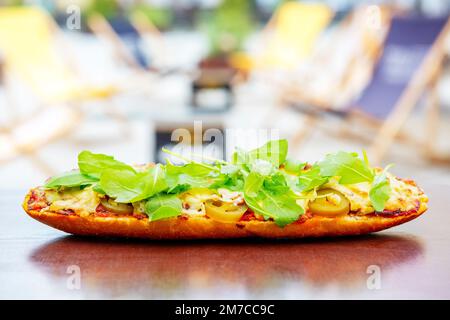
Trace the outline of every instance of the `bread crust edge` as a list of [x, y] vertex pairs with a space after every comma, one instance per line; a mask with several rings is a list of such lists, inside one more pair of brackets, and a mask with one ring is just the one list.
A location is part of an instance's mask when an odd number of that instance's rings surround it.
[[160, 240], [205, 239], [252, 238], [309, 238], [360, 235], [380, 231], [415, 219], [427, 210], [427, 204], [422, 201], [418, 210], [391, 216], [373, 215], [349, 215], [331, 218], [318, 216], [313, 217], [301, 222], [296, 222], [281, 228], [271, 221], [244, 221], [229, 223], [219, 222], [203, 216], [178, 217], [165, 219], [152, 222], [146, 219], [139, 220], [134, 217], [109, 217], [66, 215], [48, 211], [42, 212], [28, 208], [28, 200], [31, 194], [27, 194], [23, 203], [23, 208], [29, 216], [38, 221], [54, 228], [73, 235], [107, 237], [119, 237]]

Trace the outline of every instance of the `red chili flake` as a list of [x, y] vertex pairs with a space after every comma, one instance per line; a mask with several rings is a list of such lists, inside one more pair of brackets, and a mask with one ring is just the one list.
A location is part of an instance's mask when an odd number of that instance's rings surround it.
[[31, 193], [30, 197], [27, 204], [28, 204], [28, 208], [32, 210], [40, 210], [48, 206], [49, 204], [47, 201], [43, 192], [40, 194], [37, 193], [34, 189]]
[[132, 215], [134, 217], [139, 220], [145, 219], [149, 217], [148, 216], [144, 214], [138, 213], [136, 213]]
[[96, 208], [96, 212], [99, 213], [106, 213], [108, 212], [107, 208], [106, 208], [100, 203]]
[[293, 223], [295, 223], [300, 224], [305, 222], [313, 216], [311, 212], [308, 209], [308, 211], [304, 213], [306, 214], [301, 215], [299, 219]]
[[401, 211], [400, 209], [394, 210], [385, 210], [382, 212], [374, 212], [367, 215], [369, 216], [379, 216], [387, 218], [391, 217], [395, 217], [413, 214], [418, 212], [418, 211], [420, 207], [420, 201], [416, 201], [416, 205], [413, 209], [405, 211]]
[[57, 213], [59, 214], [68, 216], [75, 215], [75, 214], [74, 210], [70, 209], [61, 209], [63, 210], [58, 210]]
[[99, 217], [110, 217], [114, 215], [108, 212], [96, 212], [94, 215], [94, 216]]
[[243, 215], [240, 220], [241, 221], [246, 221], [255, 220], [256, 218], [256, 217], [253, 211], [249, 210], [247, 210]]
[[34, 189], [31, 193], [28, 203], [31, 204], [29, 203], [36, 202], [38, 200], [38, 196], [36, 192], [35, 191]]

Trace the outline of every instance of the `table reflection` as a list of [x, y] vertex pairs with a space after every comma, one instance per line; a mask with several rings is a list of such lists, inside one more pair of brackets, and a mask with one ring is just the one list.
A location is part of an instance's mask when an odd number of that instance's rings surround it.
[[[208, 294], [216, 294], [220, 297], [263, 297], [263, 292], [271, 292], [295, 285], [298, 290], [312, 290], [330, 287], [362, 289], [366, 287], [367, 269], [369, 265], [378, 265], [385, 274], [399, 265], [411, 263], [423, 256], [423, 249], [419, 239], [406, 235], [372, 235], [362, 237], [300, 241], [236, 241], [146, 242], [92, 239], [69, 236], [44, 245], [33, 251], [29, 258], [32, 264], [49, 276], [60, 280], [68, 277], [67, 268], [73, 265], [80, 266], [82, 278], [82, 288], [88, 295], [98, 297], [136, 296], [151, 298], [197, 298], [216, 298]], [[247, 294], [233, 296], [239, 292]]]

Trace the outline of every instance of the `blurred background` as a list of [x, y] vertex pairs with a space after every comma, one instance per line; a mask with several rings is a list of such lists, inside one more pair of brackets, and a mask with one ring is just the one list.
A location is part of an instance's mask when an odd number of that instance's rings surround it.
[[163, 147], [182, 147], [182, 152], [200, 152], [222, 159], [237, 145], [250, 149], [271, 138], [287, 138], [290, 143], [290, 156], [314, 162], [327, 153], [342, 150], [361, 152], [366, 149], [373, 164], [396, 163], [393, 172], [422, 181], [437, 181], [450, 184], [450, 76], [448, 58], [450, 51], [449, 22], [450, 2], [446, 0], [353, 1], [349, 0], [306, 1], [256, 0], [80, 0], [40, 1], [0, 0], [0, 189], [20, 189], [43, 183], [47, 176], [76, 167], [76, 154], [85, 149], [110, 154], [123, 161], [134, 163], [165, 160], [159, 150]]

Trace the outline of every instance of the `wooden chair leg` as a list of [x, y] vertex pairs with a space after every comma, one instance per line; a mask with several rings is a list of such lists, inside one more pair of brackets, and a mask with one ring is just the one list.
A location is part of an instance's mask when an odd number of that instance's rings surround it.
[[430, 88], [427, 100], [425, 134], [425, 138], [423, 146], [424, 157], [434, 162], [441, 163], [450, 163], [450, 154], [445, 154], [440, 151], [436, 150], [437, 139], [438, 135], [440, 111], [440, 105], [436, 83]]
[[412, 111], [425, 89], [436, 82], [439, 74], [442, 70], [442, 66], [445, 55], [445, 40], [450, 32], [450, 20], [448, 20], [444, 28], [430, 50], [421, 66], [415, 73], [410, 83], [398, 102], [391, 116], [383, 124], [369, 151], [375, 164], [379, 164], [386, 153], [389, 147]]
[[425, 152], [432, 152], [435, 148], [438, 129], [440, 107], [439, 104], [437, 89], [435, 85], [428, 91], [426, 114], [426, 125], [425, 129], [426, 131], [424, 148]]

